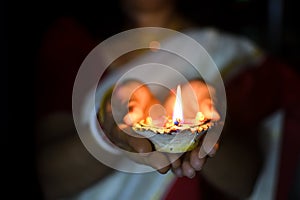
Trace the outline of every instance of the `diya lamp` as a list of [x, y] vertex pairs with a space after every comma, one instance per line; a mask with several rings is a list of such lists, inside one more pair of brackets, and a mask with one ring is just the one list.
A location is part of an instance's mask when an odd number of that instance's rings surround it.
[[197, 112], [197, 113], [194, 119], [183, 119], [183, 111], [181, 95], [181, 90], [180, 86], [177, 87], [176, 100], [174, 106], [172, 118], [168, 117], [165, 117], [164, 120], [153, 120], [150, 116], [143, 120], [139, 122], [134, 124], [132, 128], [135, 132], [151, 140], [154, 145], [156, 150], [161, 152], [176, 153], [181, 153], [189, 151], [195, 148], [198, 144], [200, 139], [203, 135], [207, 133], [208, 129], [212, 127], [215, 124], [211, 120], [206, 118], [201, 112]]

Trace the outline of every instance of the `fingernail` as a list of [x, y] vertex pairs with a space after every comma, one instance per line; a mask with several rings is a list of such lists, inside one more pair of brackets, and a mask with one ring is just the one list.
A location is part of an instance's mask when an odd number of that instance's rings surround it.
[[196, 162], [198, 163], [194, 163], [193, 167], [196, 171], [200, 171], [202, 169], [202, 165], [201, 161]]
[[183, 175], [183, 173], [180, 167], [175, 169], [174, 168], [174, 172], [177, 177], [182, 177]]
[[219, 113], [215, 111], [213, 111], [212, 114], [212, 119], [218, 120], [220, 117]]
[[128, 125], [132, 125], [132, 122], [128, 113], [123, 119], [124, 123]]
[[216, 153], [216, 149], [213, 148], [208, 155], [211, 157], [214, 157]]
[[195, 177], [196, 173], [194, 171], [193, 174], [190, 176], [188, 177], [191, 179]]
[[204, 150], [202, 146], [199, 151], [198, 156], [200, 159], [203, 159], [207, 154]]

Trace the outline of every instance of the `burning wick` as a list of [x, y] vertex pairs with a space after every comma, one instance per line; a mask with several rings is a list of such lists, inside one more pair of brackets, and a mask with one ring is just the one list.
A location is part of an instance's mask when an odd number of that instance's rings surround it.
[[180, 124], [183, 120], [183, 116], [182, 103], [181, 92], [181, 88], [179, 84], [177, 87], [176, 98], [174, 106], [173, 114], [173, 118], [172, 118], [174, 125], [179, 126], [180, 126]]
[[174, 125], [179, 126], [180, 126], [181, 119], [180, 121], [180, 119], [176, 119], [174, 122]]

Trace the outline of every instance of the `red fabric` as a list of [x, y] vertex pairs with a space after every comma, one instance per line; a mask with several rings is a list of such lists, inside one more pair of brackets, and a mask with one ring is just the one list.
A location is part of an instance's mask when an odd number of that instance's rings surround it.
[[247, 127], [257, 123], [276, 110], [281, 109], [285, 112], [283, 133], [282, 138], [277, 190], [276, 191], [276, 199], [287, 199], [289, 194], [295, 173], [298, 160], [300, 157], [300, 109], [299, 105], [300, 101], [300, 79], [299, 75], [289, 67], [278, 61], [271, 59], [267, 59], [262, 65], [243, 74], [227, 85], [228, 109], [233, 120], [237, 121]]
[[280, 67], [280, 73], [283, 80], [282, 105], [285, 108], [286, 114], [285, 116], [284, 133], [281, 145], [282, 145], [280, 161], [279, 172], [279, 177], [277, 189], [277, 199], [287, 199], [293, 182], [294, 180], [297, 164], [300, 158], [300, 95], [300, 76], [298, 75], [288, 68]]
[[201, 199], [200, 180], [198, 175], [191, 179], [185, 177], [179, 178], [176, 179], [176, 180], [167, 192], [165, 198], [164, 196], [164, 200], [180, 200], [184, 199], [193, 200], [197, 200]]
[[226, 89], [229, 115], [231, 119], [245, 127], [248, 127], [258, 123], [274, 111], [281, 109], [285, 112], [284, 121], [279, 169], [277, 190], [276, 191], [276, 199], [287, 199], [291, 188], [295, 174], [298, 161], [300, 157], [300, 105], [300, 75], [291, 68], [276, 60], [269, 58], [264, 61], [261, 66], [248, 71], [235, 78], [234, 80], [227, 84]]
[[76, 75], [79, 68], [84, 59], [96, 44], [87, 30], [81, 25], [72, 19], [67, 17], [60, 19], [53, 24], [45, 35], [42, 41], [38, 59], [37, 80], [36, 88], [37, 100], [37, 116], [39, 117], [55, 111], [71, 111], [72, 99], [72, 90]]

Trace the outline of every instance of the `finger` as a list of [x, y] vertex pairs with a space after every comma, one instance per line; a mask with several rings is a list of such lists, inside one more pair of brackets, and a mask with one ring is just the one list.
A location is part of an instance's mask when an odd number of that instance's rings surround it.
[[195, 169], [191, 166], [190, 161], [190, 152], [187, 152], [184, 156], [182, 163], [182, 167], [183, 175], [189, 178], [193, 178], [196, 174]]
[[147, 156], [149, 155], [152, 150], [152, 145], [150, 141], [148, 139], [144, 138], [140, 138], [132, 136], [128, 134], [123, 133], [122, 142], [121, 144], [123, 144], [125, 152], [124, 153], [132, 160], [138, 163], [143, 164], [148, 164], [147, 160]]
[[163, 154], [157, 151], [155, 151], [151, 153], [150, 154], [147, 158], [147, 164], [149, 165], [158, 171], [159, 173], [164, 174], [168, 172], [171, 167], [170, 163], [167, 157]]
[[201, 146], [199, 151], [198, 154], [199, 159], [202, 159], [206, 157], [208, 153], [204, 150], [203, 146]]
[[[203, 144], [200, 148], [198, 155], [199, 158], [201, 159], [207, 156], [208, 155], [210, 157], [214, 157], [216, 153], [219, 148], [219, 144], [217, 143], [211, 148], [205, 148], [205, 147]], [[210, 149], [209, 151], [205, 149]]]
[[201, 148], [197, 148], [195, 149], [191, 152], [190, 159], [190, 163], [193, 168], [197, 171], [200, 171], [201, 170], [203, 166], [206, 161], [206, 158], [199, 159], [201, 158], [198, 157], [198, 153], [200, 149]]
[[[151, 143], [148, 141], [143, 137], [136, 134], [131, 128], [124, 124], [117, 124], [108, 134], [107, 132], [107, 137], [115, 144], [121, 148], [127, 151], [132, 152], [139, 152], [139, 151], [147, 152], [151, 151]], [[139, 144], [138, 139], [137, 142], [135, 138], [140, 138], [146, 140], [145, 143], [146, 143], [145, 145], [143, 141], [141, 145], [139, 145], [137, 145], [137, 146], [134, 150], [135, 144], [135, 143]], [[142, 146], [142, 149], [140, 150], [140, 146]]]
[[120, 129], [119, 133], [119, 137], [123, 142], [124, 143], [128, 145], [133, 152], [142, 153], [147, 153], [152, 151], [153, 150], [152, 143], [146, 138], [142, 136], [138, 135], [133, 131], [131, 127], [130, 127], [125, 124], [118, 124], [118, 129]]
[[219, 114], [214, 107], [212, 100], [209, 98], [206, 99], [201, 101], [200, 108], [201, 111], [205, 117], [214, 121], [218, 121], [220, 119], [220, 115]]
[[216, 143], [212, 149], [208, 154], [208, 156], [213, 157], [214, 157], [216, 153], [219, 148], [219, 143]]
[[180, 156], [183, 154], [177, 153], [179, 154], [175, 153], [170, 153], [165, 155], [167, 156], [169, 161], [170, 161], [172, 168], [175, 168], [173, 169], [180, 167], [181, 165], [181, 161]]
[[216, 111], [217, 110], [213, 107], [212, 106], [210, 119], [214, 121], [216, 121], [220, 120], [220, 114]]
[[172, 172], [178, 177], [183, 177], [183, 172], [181, 167], [176, 167], [178, 168], [172, 168]]
[[181, 166], [181, 161], [180, 156], [183, 154], [178, 154], [170, 153], [172, 154], [167, 154], [168, 158], [171, 163], [171, 168], [173, 173], [178, 177], [183, 177], [183, 172]]
[[127, 141], [130, 147], [136, 151], [138, 153], [148, 153], [152, 151], [153, 150], [151, 142], [148, 139], [144, 138], [139, 138], [132, 136], [127, 135]]
[[143, 119], [144, 112], [139, 107], [135, 107], [132, 111], [125, 115], [123, 119], [124, 123], [130, 126], [131, 126], [136, 122], [141, 121], [139, 120]]
[[181, 165], [181, 161], [182, 160], [179, 159], [175, 160], [175, 161], [171, 163], [173, 169], [174, 168], [179, 168]]
[[193, 168], [188, 160], [184, 160], [182, 164], [183, 175], [189, 178], [193, 178], [196, 174], [195, 169]]

